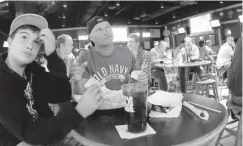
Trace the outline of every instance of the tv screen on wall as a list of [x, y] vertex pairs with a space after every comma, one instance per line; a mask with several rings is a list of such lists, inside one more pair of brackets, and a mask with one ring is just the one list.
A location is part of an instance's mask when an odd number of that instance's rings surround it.
[[210, 23], [211, 18], [211, 14], [207, 14], [203, 15], [192, 18], [189, 20], [190, 24], [190, 30], [191, 34], [196, 34], [200, 33], [213, 31], [211, 26]]

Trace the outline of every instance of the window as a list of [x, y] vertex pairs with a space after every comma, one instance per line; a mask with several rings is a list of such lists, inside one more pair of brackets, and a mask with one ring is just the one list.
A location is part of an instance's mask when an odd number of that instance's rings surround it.
[[128, 36], [127, 28], [125, 27], [114, 27], [112, 28], [113, 34], [113, 42], [126, 42], [127, 40], [127, 34]]
[[78, 40], [88, 40], [88, 35], [80, 35], [82, 36], [78, 36]]
[[149, 32], [143, 32], [142, 35], [144, 38], [149, 37], [150, 37], [151, 33]]

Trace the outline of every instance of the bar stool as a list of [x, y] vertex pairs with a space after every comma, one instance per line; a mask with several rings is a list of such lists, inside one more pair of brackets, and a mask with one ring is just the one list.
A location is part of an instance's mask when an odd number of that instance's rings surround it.
[[237, 122], [239, 122], [237, 127], [237, 131], [235, 133], [234, 131], [230, 129], [225, 127], [223, 131], [220, 134], [216, 142], [216, 146], [218, 145], [222, 137], [224, 131], [226, 131], [232, 135], [236, 137], [235, 144], [234, 146], [242, 146], [242, 106], [234, 104], [232, 101], [232, 99], [231, 99], [226, 102], [226, 106], [228, 107], [228, 111], [230, 114], [230, 110], [234, 111], [234, 113], [238, 113], [240, 114], [239, 116], [241, 117], [236, 117], [237, 119], [233, 121], [227, 123], [227, 125]]
[[216, 81], [212, 79], [206, 79], [208, 80], [198, 81], [194, 84], [196, 84], [196, 94], [203, 95], [207, 97], [211, 97], [210, 96], [209, 92], [210, 88], [211, 87], [213, 91], [213, 95], [214, 93], [213, 98], [217, 101], [219, 101], [218, 92], [217, 88]]
[[153, 92], [158, 91], [156, 90], [160, 90], [159, 79], [155, 77], [151, 77], [151, 84], [150, 88], [152, 91]]
[[206, 80], [198, 81], [194, 84], [196, 84], [196, 94], [203, 95], [207, 97], [210, 97], [209, 91], [210, 87], [212, 88], [213, 92], [213, 98], [217, 101], [221, 100], [220, 99], [218, 95], [218, 82], [217, 77], [218, 79], [218, 74], [217, 70], [216, 65], [212, 65], [211, 68], [211, 72], [206, 74], [204, 77], [205, 79]]

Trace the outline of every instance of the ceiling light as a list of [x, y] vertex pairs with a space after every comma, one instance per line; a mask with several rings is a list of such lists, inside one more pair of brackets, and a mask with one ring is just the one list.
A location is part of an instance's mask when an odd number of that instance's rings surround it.
[[62, 6], [65, 8], [68, 6], [65, 4]]
[[53, 1], [52, 4], [55, 4], [55, 1]]
[[162, 1], [160, 7], [161, 8], [163, 9], [164, 7], [164, 3]]
[[116, 6], [120, 6], [120, 2], [118, 2], [120, 1], [116, 2]]
[[158, 23], [156, 20], [155, 24], [157, 25]]
[[173, 19], [177, 18], [176, 17], [174, 13], [173, 15]]
[[62, 27], [65, 27], [65, 25], [62, 25]]
[[108, 17], [108, 15], [106, 11], [104, 14], [105, 17]]
[[109, 8], [111, 10], [115, 9], [116, 7], [116, 5], [109, 5], [108, 9]]
[[140, 17], [138, 16], [134, 16], [133, 19], [136, 20], [140, 20]]
[[223, 1], [220, 1], [220, 4], [223, 4]]
[[139, 16], [142, 18], [146, 17], [148, 15], [144, 12]]
[[65, 16], [61, 17], [64, 19], [67, 17]]

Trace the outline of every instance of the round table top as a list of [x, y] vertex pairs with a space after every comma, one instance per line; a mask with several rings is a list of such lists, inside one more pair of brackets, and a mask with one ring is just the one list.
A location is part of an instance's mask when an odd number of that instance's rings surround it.
[[[180, 67], [193, 67], [198, 66], [211, 64], [211, 61], [207, 60], [203, 60], [201, 61], [192, 62], [186, 63], [178, 63], [177, 66]], [[163, 68], [164, 66], [165, 65], [160, 63], [156, 63], [152, 66], [154, 67], [157, 68], [155, 67], [159, 68]]]
[[117, 125], [122, 125], [126, 124], [126, 118], [121, 116], [122, 117], [109, 118], [106, 120], [97, 119], [95, 120], [87, 120], [84, 122], [77, 128], [73, 131], [76, 139], [84, 144], [89, 145], [105, 146], [109, 145], [116, 146], [169, 146], [173, 145], [180, 146], [193, 146], [201, 144], [204, 142], [208, 142], [217, 137], [223, 129], [227, 122], [228, 117], [228, 113], [223, 105], [212, 99], [207, 98], [199, 95], [189, 94], [183, 94], [184, 98], [182, 100], [189, 101], [221, 111], [221, 113], [218, 113], [206, 110], [209, 114], [209, 120], [202, 120], [198, 117], [192, 112], [183, 106], [179, 118], [150, 118], [149, 123], [152, 128], [156, 131], [156, 134], [146, 136], [134, 139], [127, 140], [121, 139], [115, 127]]

